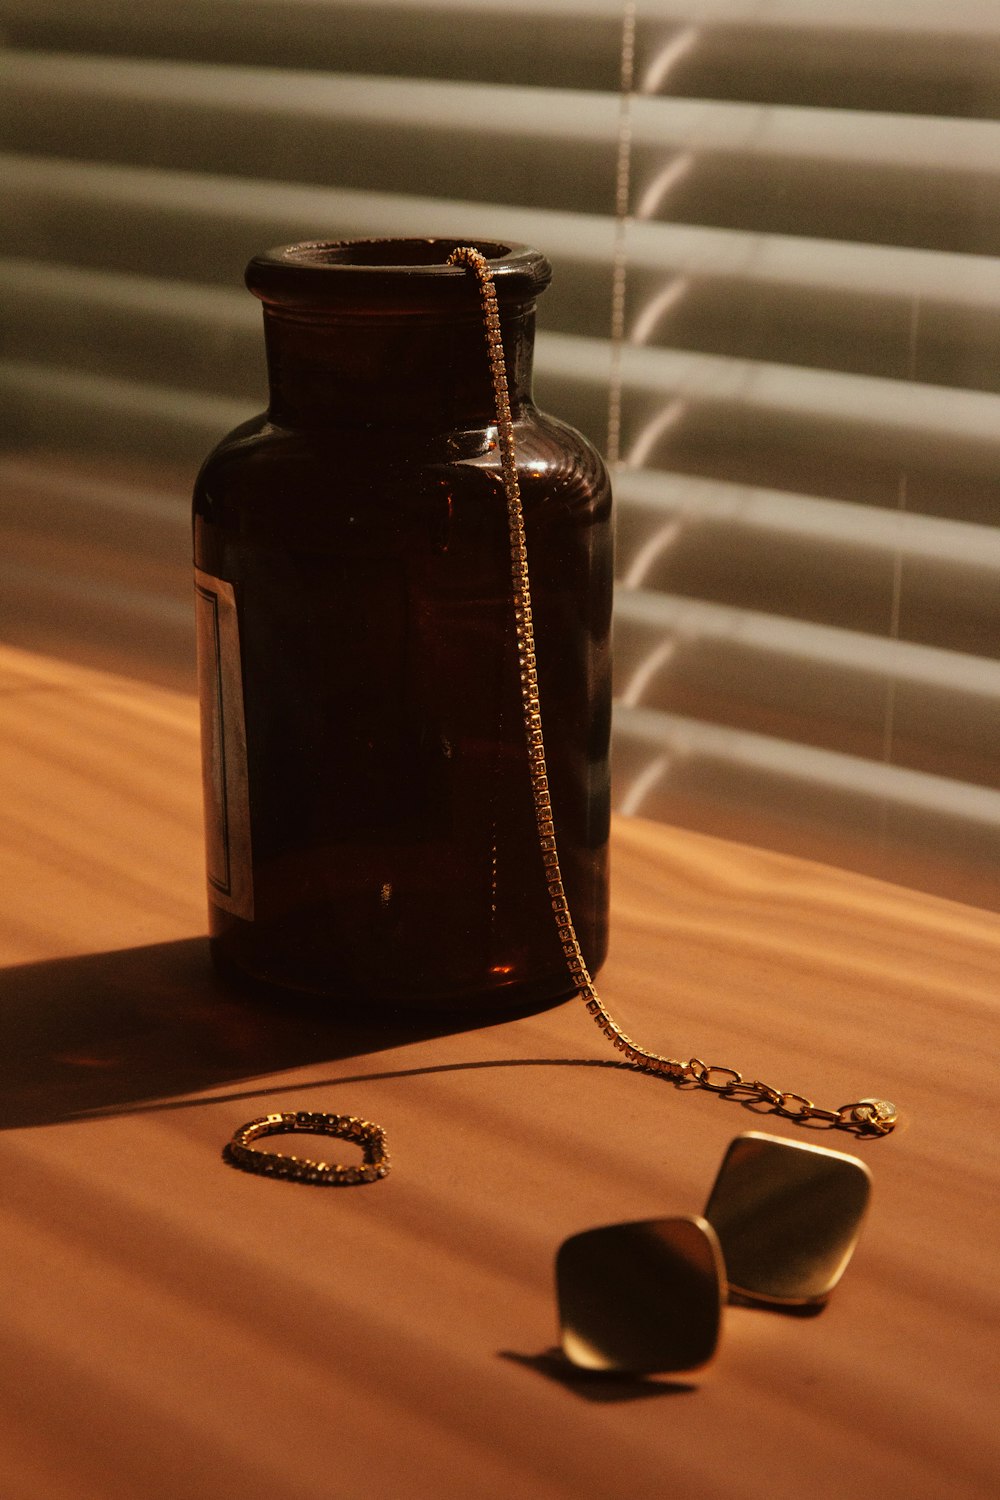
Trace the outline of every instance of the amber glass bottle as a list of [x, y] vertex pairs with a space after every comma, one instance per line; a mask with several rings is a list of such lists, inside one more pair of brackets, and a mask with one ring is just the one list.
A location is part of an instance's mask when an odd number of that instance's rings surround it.
[[[274, 986], [323, 995], [357, 1019], [378, 1011], [515, 1013], [557, 1001], [572, 991], [553, 923], [535, 827], [518, 687], [506, 514], [478, 293], [473, 277], [446, 262], [459, 240], [387, 240], [295, 245], [256, 257], [247, 269], [247, 286], [262, 302], [270, 384], [270, 410], [224, 438], [203, 466], [195, 491], [194, 528], [212, 950], [219, 967]], [[565, 884], [582, 949], [593, 971], [606, 952], [609, 788], [611, 541], [609, 484], [600, 456], [578, 433], [533, 407], [531, 381], [535, 299], [551, 275], [545, 258], [525, 247], [476, 242], [495, 276], [508, 369], [531, 572], [548, 771]]]

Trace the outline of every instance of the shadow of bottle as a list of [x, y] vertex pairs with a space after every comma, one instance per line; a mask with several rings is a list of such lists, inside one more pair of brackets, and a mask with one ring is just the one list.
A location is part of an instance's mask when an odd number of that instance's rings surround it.
[[475, 1029], [483, 1020], [424, 1023], [408, 1019], [361, 1026], [324, 1005], [237, 991], [213, 972], [203, 937], [31, 964], [0, 971], [0, 1021], [4, 1038], [3, 1088], [0, 1092], [0, 1129], [55, 1123], [95, 1112], [114, 1112], [146, 1101], [170, 1099], [303, 1066], [380, 1052], [432, 1036]]

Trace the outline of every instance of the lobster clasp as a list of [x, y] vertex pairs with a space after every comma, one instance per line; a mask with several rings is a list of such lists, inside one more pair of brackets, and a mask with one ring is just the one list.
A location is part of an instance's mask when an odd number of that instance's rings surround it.
[[898, 1113], [894, 1104], [884, 1099], [869, 1098], [858, 1101], [851, 1109], [851, 1118], [854, 1123], [866, 1132], [881, 1135], [890, 1133], [898, 1121]]

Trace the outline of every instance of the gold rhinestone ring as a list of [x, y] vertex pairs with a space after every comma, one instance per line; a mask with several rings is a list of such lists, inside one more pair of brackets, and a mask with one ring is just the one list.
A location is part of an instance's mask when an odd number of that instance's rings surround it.
[[[241, 1126], [224, 1149], [224, 1158], [231, 1164], [249, 1172], [317, 1185], [355, 1185], [374, 1182], [388, 1175], [390, 1168], [384, 1132], [378, 1125], [349, 1115], [305, 1110], [292, 1112], [268, 1114]], [[296, 1132], [330, 1136], [356, 1143], [362, 1149], [363, 1161], [358, 1165], [345, 1165], [264, 1151], [253, 1144], [263, 1137]]]

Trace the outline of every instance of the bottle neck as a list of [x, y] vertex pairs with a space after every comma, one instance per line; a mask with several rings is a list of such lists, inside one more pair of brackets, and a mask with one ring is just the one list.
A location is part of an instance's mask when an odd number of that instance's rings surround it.
[[[277, 425], [312, 427], [420, 427], [433, 432], [488, 425], [494, 420], [494, 399], [483, 324], [478, 310], [468, 313], [400, 312], [374, 308], [364, 312], [291, 310], [264, 304], [264, 327], [270, 389], [270, 417]], [[533, 301], [500, 308], [512, 414], [531, 401], [535, 307]]]

